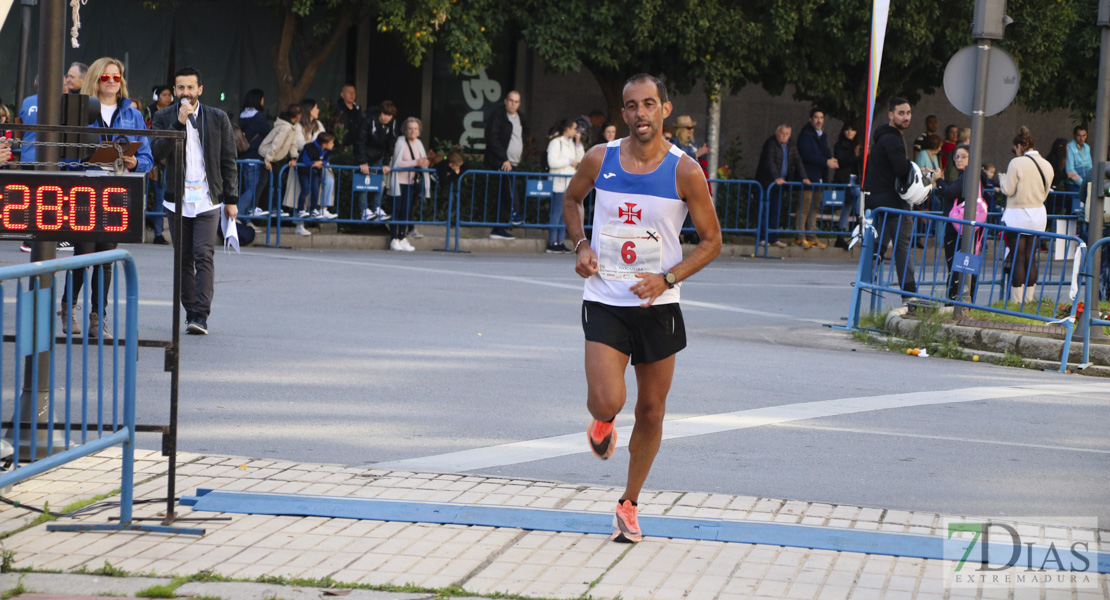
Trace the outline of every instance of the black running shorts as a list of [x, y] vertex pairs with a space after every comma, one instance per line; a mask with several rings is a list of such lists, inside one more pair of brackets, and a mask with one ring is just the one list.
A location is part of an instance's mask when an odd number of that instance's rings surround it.
[[654, 362], [667, 358], [686, 347], [686, 334], [681, 310], [678, 303], [672, 303], [646, 307], [635, 306], [631, 307], [612, 306], [592, 301], [583, 301], [582, 322], [586, 340], [605, 344], [631, 357], [632, 365]]

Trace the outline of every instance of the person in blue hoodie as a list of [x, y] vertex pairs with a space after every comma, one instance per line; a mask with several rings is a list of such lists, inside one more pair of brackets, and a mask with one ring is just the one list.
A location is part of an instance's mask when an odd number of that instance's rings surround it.
[[[102, 114], [90, 127], [108, 127], [118, 129], [146, 129], [145, 119], [139, 110], [133, 106], [128, 96], [122, 61], [104, 56], [90, 65], [80, 93], [99, 98]], [[110, 263], [94, 268], [88, 322], [88, 334], [91, 339], [103, 334], [106, 339], [110, 339], [104, 319], [104, 307], [111, 281], [112, 269]], [[80, 326], [73, 308], [79, 301], [85, 273], [83, 268], [73, 271], [72, 290], [68, 283], [62, 297], [61, 317], [64, 331], [80, 332]], [[139, 137], [133, 141], [141, 142], [135, 155], [123, 157], [124, 166], [128, 172], [149, 173], [154, 163], [148, 137]], [[75, 256], [79, 255], [115, 249], [118, 244], [99, 242], [76, 243]], [[112, 136], [101, 136], [101, 141], [111, 141]]]
[[[298, 173], [300, 192], [297, 203], [298, 218], [322, 218], [319, 208], [319, 188], [317, 184], [322, 176], [323, 171], [328, 165], [330, 151], [335, 147], [335, 136], [327, 132], [321, 132], [313, 142], [306, 143], [298, 160]], [[305, 197], [310, 195], [309, 207], [304, 206]]]

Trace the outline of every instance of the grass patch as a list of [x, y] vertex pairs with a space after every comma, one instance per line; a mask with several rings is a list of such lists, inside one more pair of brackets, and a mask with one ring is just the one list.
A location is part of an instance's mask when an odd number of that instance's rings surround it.
[[885, 324], [889, 311], [883, 312], [870, 312], [864, 315], [861, 315], [859, 321], [859, 328], [863, 329], [872, 330], [885, 331], [886, 327]]
[[136, 592], [136, 597], [147, 598], [176, 598], [175, 590], [182, 584], [175, 581], [168, 584], [155, 585]]
[[7, 600], [14, 597], [28, 592], [29, 590], [26, 589], [21, 580], [15, 587], [0, 594], [0, 600]]
[[1027, 362], [1019, 355], [1009, 350], [1006, 350], [1004, 356], [996, 363], [1000, 365], [1021, 368], [1032, 368], [1032, 364]]
[[[989, 307], [1027, 314], [1036, 315], [1053, 319], [1057, 318], [1058, 307], [1049, 301], [1026, 303], [1020, 306], [1013, 302], [996, 301]], [[977, 309], [969, 309], [967, 313], [967, 318], [1002, 323], [1008, 323], [1028, 325], [1045, 325], [1044, 321]]]

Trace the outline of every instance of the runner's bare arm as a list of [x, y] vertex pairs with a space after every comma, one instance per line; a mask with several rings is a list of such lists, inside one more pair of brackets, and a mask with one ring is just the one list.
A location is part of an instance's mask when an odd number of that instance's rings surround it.
[[588, 150], [564, 193], [563, 202], [564, 217], [568, 238], [576, 245], [576, 263], [575, 270], [582, 278], [587, 278], [598, 271], [597, 257], [588, 242], [577, 243], [585, 237], [584, 224], [584, 200], [590, 192], [597, 177], [604, 157], [606, 145], [600, 144]]
[[[678, 193], [686, 202], [692, 221], [701, 241], [687, 257], [670, 269], [675, 275], [679, 282], [691, 276], [706, 266], [720, 254], [722, 241], [720, 228], [715, 209], [705, 177], [700, 167], [694, 160], [685, 155], [680, 161], [677, 172], [677, 181]], [[663, 274], [642, 273], [637, 275], [639, 281], [629, 289], [645, 302], [641, 306], [650, 306], [652, 302], [668, 289]]]

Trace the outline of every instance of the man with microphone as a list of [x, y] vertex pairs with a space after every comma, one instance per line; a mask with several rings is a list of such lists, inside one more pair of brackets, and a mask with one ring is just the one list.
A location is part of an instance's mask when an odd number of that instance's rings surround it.
[[[214, 255], [221, 209], [232, 223], [238, 214], [238, 176], [235, 144], [230, 121], [226, 113], [216, 108], [198, 103], [203, 90], [200, 71], [192, 67], [184, 67], [175, 73], [174, 92], [179, 101], [157, 112], [152, 120], [152, 129], [185, 131], [187, 135], [185, 146], [184, 173], [178, 172], [176, 160], [167, 160], [166, 184], [164, 205], [170, 218], [173, 243], [181, 248], [181, 301], [186, 313], [187, 334], [206, 335], [214, 287]], [[152, 150], [155, 160], [169, 159], [174, 147], [173, 139], [152, 138]], [[175, 214], [175, 202], [180, 182], [184, 191], [181, 215]], [[177, 235], [177, 218], [181, 220], [180, 240]]]

